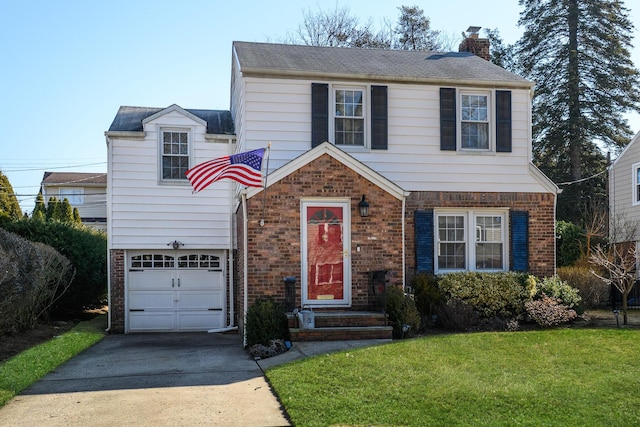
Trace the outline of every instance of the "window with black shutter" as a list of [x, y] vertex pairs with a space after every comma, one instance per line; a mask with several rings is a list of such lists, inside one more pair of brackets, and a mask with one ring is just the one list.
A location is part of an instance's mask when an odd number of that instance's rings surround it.
[[441, 150], [455, 151], [457, 142], [456, 135], [456, 130], [457, 126], [456, 121], [456, 90], [453, 88], [440, 88], [440, 121], [441, 143], [440, 141]]

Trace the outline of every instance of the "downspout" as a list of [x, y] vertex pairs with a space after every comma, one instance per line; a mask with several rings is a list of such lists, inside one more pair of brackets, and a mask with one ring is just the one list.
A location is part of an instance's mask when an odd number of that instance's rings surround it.
[[246, 317], [248, 309], [248, 294], [247, 296], [248, 287], [248, 224], [246, 200], [246, 189], [243, 189], [241, 194], [242, 196], [243, 222], [244, 222], [243, 229], [243, 258], [244, 256], [243, 265], [243, 347], [247, 347], [246, 332]]
[[406, 237], [405, 233], [406, 231], [405, 224], [406, 220], [405, 216], [406, 208], [406, 201], [407, 195], [403, 192], [402, 205], [402, 222], [401, 220], [402, 226], [402, 269], [403, 273], [402, 277], [402, 281], [403, 293], [406, 288], [406, 252], [405, 248], [406, 242]]
[[[111, 330], [112, 320], [111, 287], [111, 260], [109, 244], [108, 243], [106, 248], [107, 254], [107, 286], [108, 290], [107, 297], [107, 308], [108, 306], [107, 315], [107, 328], [105, 329], [105, 333], [110, 333]], [[110, 234], [112, 221], [108, 219], [112, 216], [109, 213], [111, 206], [109, 198], [109, 191], [107, 191], [107, 236], [111, 235]], [[107, 146], [108, 152], [108, 159], [110, 159], [110, 143], [110, 137], [105, 135], [105, 141]], [[113, 174], [109, 170], [109, 166], [112, 162], [108, 162], [107, 179], [108, 181], [107, 188], [109, 188], [109, 182]]]
[[[229, 233], [229, 253], [228, 257], [229, 285], [229, 327], [235, 327], [235, 314], [234, 307], [235, 303], [234, 286], [233, 251], [234, 221], [234, 189], [230, 182], [229, 205], [229, 218], [230, 222]], [[230, 151], [233, 149], [231, 137], [228, 139]]]
[[[233, 183], [230, 181], [230, 191], [229, 196], [230, 200], [229, 207], [229, 218], [230, 222], [229, 233], [228, 264], [229, 295], [229, 322], [227, 327], [207, 330], [210, 333], [219, 333], [237, 330], [239, 328], [235, 324], [234, 301], [235, 303], [233, 288], [234, 278], [233, 271], [233, 235], [232, 231], [233, 221]], [[229, 139], [228, 138], [230, 148], [233, 140]], [[232, 154], [232, 148], [229, 149], [229, 154]]]

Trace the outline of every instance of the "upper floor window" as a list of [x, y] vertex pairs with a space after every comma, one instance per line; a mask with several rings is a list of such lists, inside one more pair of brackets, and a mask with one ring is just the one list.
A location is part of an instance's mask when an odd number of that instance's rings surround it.
[[440, 149], [448, 151], [480, 151], [502, 153], [512, 152], [512, 102], [511, 91], [505, 90], [486, 91], [476, 90], [459, 90], [455, 88], [440, 88]]
[[374, 150], [386, 150], [388, 146], [388, 112], [387, 87], [378, 85], [349, 87], [322, 83], [311, 83], [311, 143], [313, 148], [326, 141], [345, 147], [353, 147], [366, 148]]
[[69, 203], [74, 206], [84, 205], [84, 188], [60, 188], [59, 191], [60, 200], [68, 199]]
[[466, 149], [489, 149], [489, 98], [487, 94], [469, 94], [461, 93], [460, 125], [461, 131], [461, 148]]
[[185, 172], [189, 169], [189, 132], [178, 130], [162, 130], [161, 157], [161, 176], [163, 180], [186, 180]]
[[338, 145], [361, 146], [365, 146], [365, 116], [364, 91], [356, 89], [335, 89], [335, 115], [334, 122], [335, 144]]
[[640, 163], [637, 163], [632, 166], [633, 174], [633, 204], [640, 204]]

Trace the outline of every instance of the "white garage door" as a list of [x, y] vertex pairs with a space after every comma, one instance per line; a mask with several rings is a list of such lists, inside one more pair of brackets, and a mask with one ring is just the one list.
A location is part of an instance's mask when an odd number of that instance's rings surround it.
[[129, 252], [128, 257], [128, 332], [195, 331], [203, 331], [224, 326], [226, 315], [224, 253], [217, 251], [172, 251]]

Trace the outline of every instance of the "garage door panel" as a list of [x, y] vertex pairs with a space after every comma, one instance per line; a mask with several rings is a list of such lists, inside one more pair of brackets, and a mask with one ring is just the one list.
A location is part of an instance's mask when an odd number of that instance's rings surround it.
[[180, 280], [180, 289], [184, 291], [187, 290], [202, 290], [221, 289], [224, 283], [223, 276], [223, 272], [219, 271], [195, 270], [186, 270], [180, 269], [178, 272], [178, 276]]
[[170, 291], [160, 291], [156, 292], [150, 291], [146, 291], [142, 292], [138, 291], [132, 291], [129, 295], [129, 310], [135, 310], [139, 309], [148, 310], [173, 310], [174, 304], [174, 292]]
[[224, 326], [223, 311], [196, 311], [192, 312], [178, 312], [178, 331], [200, 331], [209, 329], [220, 328]]
[[132, 332], [189, 331], [202, 331], [223, 327], [226, 322], [226, 275], [224, 269], [224, 251], [197, 251], [181, 250], [179, 251], [132, 251], [128, 253], [127, 297], [128, 319], [127, 330]]
[[131, 291], [150, 290], [155, 290], [164, 288], [168, 289], [172, 289], [172, 282], [175, 286], [172, 270], [132, 270], [129, 274], [130, 279], [129, 284], [129, 288]]
[[173, 312], [143, 312], [129, 312], [129, 330], [132, 332], [139, 332], [143, 331], [148, 332], [159, 332], [175, 330], [174, 319], [175, 317]]

